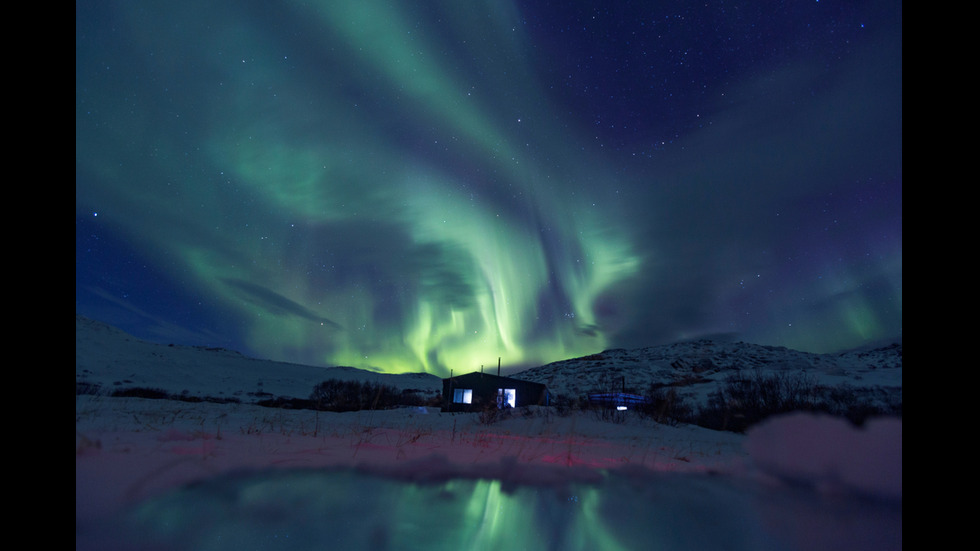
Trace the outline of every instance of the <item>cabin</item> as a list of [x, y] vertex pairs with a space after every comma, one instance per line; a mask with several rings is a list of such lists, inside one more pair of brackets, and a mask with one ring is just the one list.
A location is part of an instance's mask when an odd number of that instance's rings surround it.
[[546, 385], [482, 372], [474, 372], [443, 379], [443, 412], [469, 411], [479, 411], [489, 407], [496, 407], [501, 409], [521, 407], [529, 405], [548, 405], [548, 393]]

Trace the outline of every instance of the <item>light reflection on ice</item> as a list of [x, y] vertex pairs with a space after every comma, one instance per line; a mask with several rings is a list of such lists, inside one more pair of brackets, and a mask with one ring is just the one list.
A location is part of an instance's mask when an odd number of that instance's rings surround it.
[[491, 479], [458, 469], [424, 478], [428, 465], [424, 462], [397, 472], [377, 473], [351, 469], [284, 469], [227, 475], [185, 487], [142, 503], [139, 507], [115, 520], [114, 541], [87, 542], [84, 534], [78, 535], [79, 549], [136, 543], [151, 549], [239, 550], [244, 549], [320, 549], [425, 550], [497, 549], [614, 550], [645, 549], [669, 550], [720, 549], [736, 550], [901, 549], [901, 502], [856, 496], [828, 495], [795, 486], [761, 487], [758, 482], [718, 475], [670, 474], [625, 470], [610, 471], [572, 470], [564, 481], [544, 479], [534, 484], [535, 475], [545, 472], [506, 462], [490, 470]]

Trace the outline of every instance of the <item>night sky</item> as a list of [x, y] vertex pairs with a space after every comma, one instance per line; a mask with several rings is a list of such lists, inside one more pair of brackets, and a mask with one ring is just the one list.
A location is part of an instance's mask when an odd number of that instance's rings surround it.
[[167, 1], [76, 2], [76, 312], [156, 342], [227, 347], [255, 357], [316, 365], [347, 365], [391, 372], [467, 372], [484, 366], [529, 367], [612, 348], [636, 348], [704, 336], [829, 353], [902, 336], [902, 3], [891, 1], [561, 1], [455, 0]]

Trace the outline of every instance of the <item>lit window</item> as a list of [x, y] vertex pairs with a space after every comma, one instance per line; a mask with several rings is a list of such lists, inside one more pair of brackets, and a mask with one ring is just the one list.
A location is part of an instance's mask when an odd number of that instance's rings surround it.
[[502, 408], [506, 406], [512, 407], [516, 407], [516, 389], [498, 389], [497, 400], [497, 407]]
[[472, 399], [472, 389], [455, 389], [454, 394], [453, 403], [461, 403], [470, 404]]

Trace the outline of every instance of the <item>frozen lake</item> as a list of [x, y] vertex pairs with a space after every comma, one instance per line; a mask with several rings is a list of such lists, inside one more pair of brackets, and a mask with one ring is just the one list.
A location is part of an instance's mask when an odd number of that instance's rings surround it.
[[900, 501], [819, 490], [810, 486], [721, 475], [654, 473], [620, 469], [613, 472], [566, 470], [561, 481], [549, 478], [548, 472], [514, 464], [513, 481], [460, 476], [440, 465], [382, 474], [355, 469], [281, 469], [224, 475], [173, 490], [103, 522], [110, 525], [83, 526], [76, 538], [77, 549], [192, 549], [196, 550], [289, 549], [453, 550], [468, 549], [629, 550], [877, 550], [902, 549], [902, 513]]

